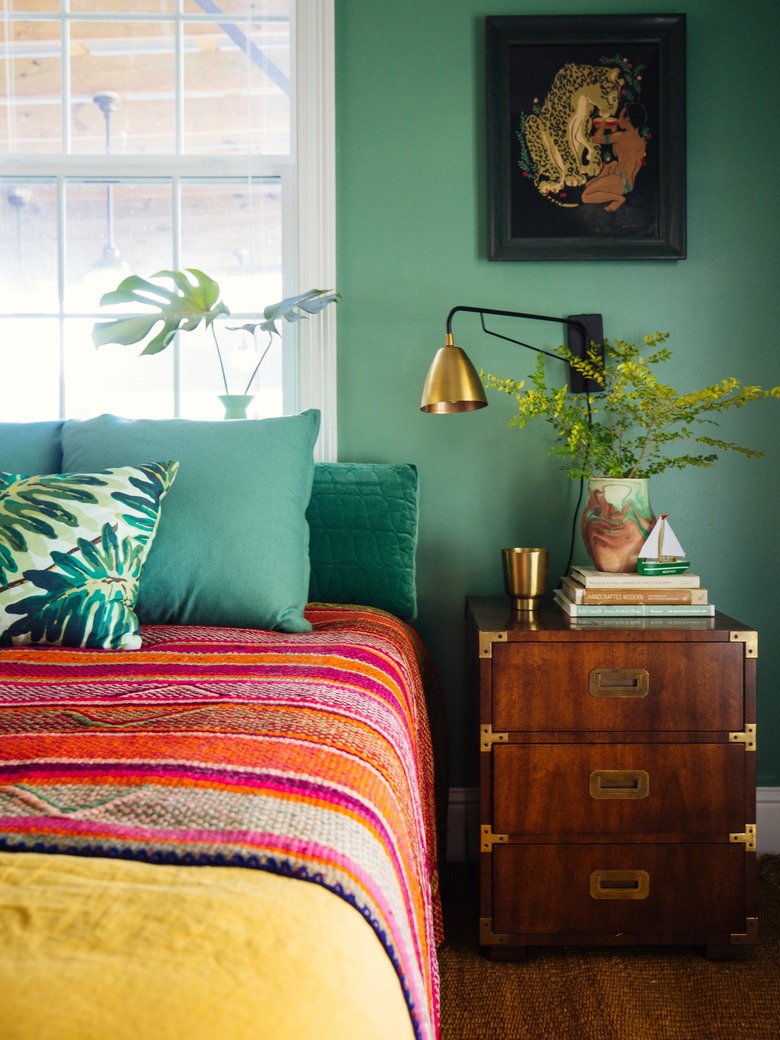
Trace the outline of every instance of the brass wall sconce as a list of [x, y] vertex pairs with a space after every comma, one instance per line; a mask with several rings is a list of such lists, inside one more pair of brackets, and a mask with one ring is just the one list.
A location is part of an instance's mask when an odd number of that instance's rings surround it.
[[[485, 316], [499, 316], [557, 323], [566, 326], [567, 348], [578, 357], [584, 357], [592, 346], [603, 346], [603, 320], [601, 314], [585, 314], [561, 318], [542, 315], [472, 307], [458, 306], [450, 311], [446, 321], [445, 346], [439, 349], [430, 366], [426, 377], [420, 406], [422, 411], [437, 414], [471, 411], [486, 407], [488, 403], [480, 377], [465, 351], [453, 343], [452, 318], [459, 311], [480, 314], [482, 329], [485, 333], [562, 361], [566, 361], [558, 355], [496, 332], [486, 327]], [[569, 388], [572, 393], [593, 393], [603, 389], [597, 381], [587, 379], [566, 363], [569, 370]]]

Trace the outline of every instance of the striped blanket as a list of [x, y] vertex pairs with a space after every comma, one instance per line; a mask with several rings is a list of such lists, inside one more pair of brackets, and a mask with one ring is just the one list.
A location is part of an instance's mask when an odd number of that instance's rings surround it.
[[438, 982], [436, 951], [441, 926], [436, 869], [431, 741], [425, 707], [426, 656], [413, 630], [388, 614], [364, 608], [309, 605], [313, 633], [290, 635], [251, 630], [161, 626], [144, 629], [142, 650], [123, 652], [24, 647], [0, 650], [0, 849], [117, 857], [186, 865], [238, 865], [290, 875], [325, 886], [351, 903], [369, 920], [397, 970], [418, 1039], [431, 1040], [438, 1035]]

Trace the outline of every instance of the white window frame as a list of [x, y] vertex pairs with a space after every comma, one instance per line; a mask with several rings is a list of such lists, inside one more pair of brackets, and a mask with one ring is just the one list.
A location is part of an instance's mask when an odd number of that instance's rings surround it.
[[[293, 114], [293, 147], [297, 211], [284, 214], [288, 233], [283, 243], [282, 280], [296, 292], [311, 288], [336, 289], [335, 100], [335, 0], [296, 0], [293, 10], [294, 53], [292, 57], [296, 104]], [[297, 362], [287, 374], [286, 397], [295, 409], [320, 408], [321, 430], [315, 454], [320, 461], [337, 459], [336, 307], [328, 307], [313, 321], [297, 324]], [[101, 156], [65, 156], [57, 163], [61, 176], [98, 176], [105, 173]], [[21, 156], [0, 156], [0, 173], [7, 175], [34, 174], [36, 164]], [[139, 159], [139, 171], [149, 175], [154, 159]], [[179, 175], [187, 172], [184, 164], [178, 171]]]
[[[298, 232], [296, 236], [295, 284], [306, 287], [337, 288], [336, 265], [335, 61], [335, 0], [296, 0], [295, 58], [296, 98], [295, 126], [298, 214]], [[302, 322], [297, 325], [299, 369], [297, 375], [299, 408], [321, 408], [321, 429], [316, 456], [321, 460], [337, 460], [337, 369], [336, 358], [337, 306], [329, 306], [319, 315], [316, 322]]]

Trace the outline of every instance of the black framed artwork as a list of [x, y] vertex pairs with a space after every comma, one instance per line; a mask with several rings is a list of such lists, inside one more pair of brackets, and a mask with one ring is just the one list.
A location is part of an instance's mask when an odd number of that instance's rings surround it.
[[488, 172], [488, 244], [490, 260], [653, 259], [684, 259], [686, 255], [686, 167], [685, 14], [620, 16], [502, 16], [486, 18], [487, 149]]

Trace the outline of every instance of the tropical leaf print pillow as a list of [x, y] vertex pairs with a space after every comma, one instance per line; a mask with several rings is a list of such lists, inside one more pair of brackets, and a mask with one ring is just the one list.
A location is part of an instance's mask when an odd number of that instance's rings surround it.
[[142, 569], [158, 527], [162, 500], [175, 479], [179, 462], [167, 462], [95, 472], [28, 476], [0, 472], [0, 645], [47, 644], [89, 648], [138, 649], [141, 645], [138, 620], [134, 611]]

